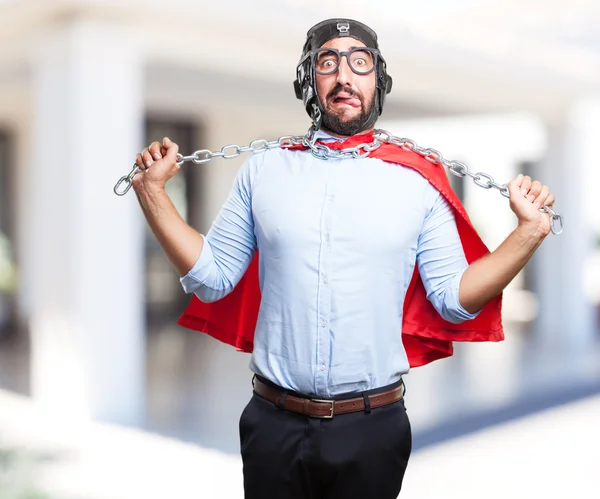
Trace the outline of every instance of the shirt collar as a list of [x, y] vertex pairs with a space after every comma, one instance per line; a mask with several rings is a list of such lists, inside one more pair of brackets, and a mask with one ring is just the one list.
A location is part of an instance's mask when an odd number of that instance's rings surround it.
[[315, 140], [326, 141], [336, 141], [341, 142], [347, 138], [348, 137], [343, 137], [343, 138], [332, 136], [321, 129], [316, 132], [315, 133]]

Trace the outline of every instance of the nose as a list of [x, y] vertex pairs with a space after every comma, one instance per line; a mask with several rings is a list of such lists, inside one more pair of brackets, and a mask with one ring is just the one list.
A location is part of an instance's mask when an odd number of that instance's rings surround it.
[[349, 84], [351, 79], [352, 71], [349, 65], [348, 60], [346, 56], [342, 56], [338, 66], [337, 77], [337, 82], [343, 86]]

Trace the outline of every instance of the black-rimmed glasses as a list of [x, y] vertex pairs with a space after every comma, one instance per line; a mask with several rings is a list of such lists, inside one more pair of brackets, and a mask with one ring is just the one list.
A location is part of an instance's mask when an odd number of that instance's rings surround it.
[[338, 70], [341, 58], [345, 56], [349, 66], [354, 73], [361, 75], [365, 75], [370, 73], [376, 68], [377, 58], [380, 52], [376, 49], [365, 47], [355, 47], [348, 51], [341, 52], [332, 48], [321, 48], [310, 51], [300, 62], [300, 64], [304, 63], [309, 56], [312, 60], [313, 65], [317, 74], [324, 75], [329, 75], [334, 73]]

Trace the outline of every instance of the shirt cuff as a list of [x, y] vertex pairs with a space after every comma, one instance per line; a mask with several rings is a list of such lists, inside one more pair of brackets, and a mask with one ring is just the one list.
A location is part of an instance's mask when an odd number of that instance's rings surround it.
[[448, 297], [446, 304], [447, 309], [456, 320], [461, 321], [471, 320], [477, 317], [481, 311], [481, 310], [474, 313], [470, 313], [464, 309], [459, 300], [459, 290], [462, 277], [468, 266], [454, 276], [451, 286], [451, 292]]
[[191, 293], [204, 285], [210, 275], [214, 260], [212, 249], [205, 235], [202, 234], [203, 242], [201, 253], [193, 267], [186, 275], [180, 278], [180, 282], [183, 288], [186, 293]]

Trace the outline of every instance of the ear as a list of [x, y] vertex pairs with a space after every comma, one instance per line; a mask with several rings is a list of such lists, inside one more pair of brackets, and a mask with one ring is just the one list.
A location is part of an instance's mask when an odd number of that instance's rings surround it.
[[297, 79], [293, 82], [296, 97], [298, 98], [296, 99], [302, 99], [302, 89]]
[[386, 88], [385, 90], [386, 94], [390, 93], [392, 88], [393, 81], [391, 76], [387, 75]]

